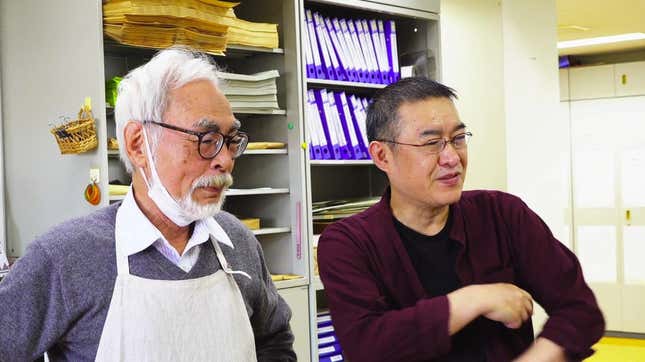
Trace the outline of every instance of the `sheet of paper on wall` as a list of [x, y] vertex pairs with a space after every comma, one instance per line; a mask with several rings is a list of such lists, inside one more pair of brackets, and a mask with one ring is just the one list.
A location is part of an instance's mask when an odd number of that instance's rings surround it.
[[5, 253], [1, 251], [0, 252], [0, 277], [4, 276], [5, 275], [9, 272], [9, 262]]

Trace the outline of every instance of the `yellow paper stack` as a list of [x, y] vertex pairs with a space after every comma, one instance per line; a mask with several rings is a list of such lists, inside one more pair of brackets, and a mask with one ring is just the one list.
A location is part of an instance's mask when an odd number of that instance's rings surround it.
[[185, 45], [214, 54], [223, 54], [228, 44], [236, 44], [274, 48], [278, 46], [277, 24], [254, 23], [238, 19], [233, 10], [237, 3], [214, 0], [113, 0], [103, 4], [104, 22], [104, 30], [106, 34], [121, 43], [141, 47], [164, 48], [174, 45]]

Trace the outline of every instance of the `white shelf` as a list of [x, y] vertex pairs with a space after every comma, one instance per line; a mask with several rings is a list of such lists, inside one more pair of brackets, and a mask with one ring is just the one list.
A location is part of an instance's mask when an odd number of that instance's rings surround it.
[[319, 290], [324, 290], [324, 286], [319, 275], [315, 275], [313, 278], [312, 284], [317, 292]]
[[[245, 155], [269, 155], [284, 154], [288, 154], [288, 150], [286, 149], [258, 149], [256, 150], [247, 150], [242, 154]], [[108, 157], [118, 158], [120, 155], [118, 150], [109, 150], [107, 151]]]
[[[227, 190], [225, 194], [227, 196], [234, 196], [257, 195], [280, 194], [289, 194], [289, 188], [259, 188], [257, 189]], [[125, 195], [110, 195], [109, 198], [110, 201], [117, 201], [125, 199]], [[280, 227], [276, 229], [281, 229]], [[284, 230], [280, 232], [285, 232]]]
[[341, 81], [334, 80], [315, 79], [307, 78], [307, 85], [320, 86], [327, 86], [343, 88], [356, 88], [379, 89], [384, 88], [388, 85], [384, 84], [366, 83], [357, 82]]
[[235, 114], [248, 114], [269, 115], [286, 115], [286, 110], [280, 109], [268, 109], [270, 110], [263, 109], [253, 110], [251, 109], [241, 110], [233, 108], [232, 111]]
[[119, 201], [124, 199], [126, 195], [110, 195], [109, 197], [109, 201]]
[[288, 153], [287, 149], [260, 149], [248, 150], [248, 149], [242, 154], [245, 155], [265, 155], [282, 154], [286, 154]]
[[289, 280], [275, 281], [274, 283], [277, 289], [281, 289], [297, 287], [307, 285], [307, 279], [303, 277], [301, 278]]
[[275, 234], [288, 233], [292, 230], [288, 227], [274, 227], [270, 228], [264, 228], [253, 230], [252, 231], [254, 235], [264, 235]]
[[239, 45], [233, 44], [228, 44], [226, 51], [229, 52], [231, 51], [236, 52], [262, 53], [284, 54], [284, 49], [280, 48], [271, 48], [259, 47]]
[[[154, 55], [160, 48], [140, 46], [133, 46], [119, 43], [108, 37], [104, 37], [104, 48], [106, 53], [114, 53], [131, 55], [150, 56]], [[213, 56], [234, 57], [247, 57], [258, 53], [279, 54], [284, 54], [284, 49], [280, 48], [272, 48], [248, 46], [241, 45], [229, 44], [223, 54], [225, 55], [208, 52], [205, 52]]]
[[315, 166], [347, 166], [368, 165], [372, 165], [374, 164], [372, 160], [310, 160], [310, 165]]
[[225, 192], [226, 196], [235, 196], [254, 195], [277, 194], [289, 194], [289, 188], [256, 188], [254, 189], [230, 189]]

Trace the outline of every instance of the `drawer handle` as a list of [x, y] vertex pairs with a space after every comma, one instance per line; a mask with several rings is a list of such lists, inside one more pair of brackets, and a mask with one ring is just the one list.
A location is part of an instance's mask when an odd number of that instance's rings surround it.
[[627, 76], [626, 74], [622, 74], [621, 79], [622, 84], [625, 85], [626, 85], [627, 81]]

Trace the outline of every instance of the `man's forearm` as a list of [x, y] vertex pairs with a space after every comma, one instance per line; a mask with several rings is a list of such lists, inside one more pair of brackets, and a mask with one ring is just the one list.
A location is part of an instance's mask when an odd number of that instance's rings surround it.
[[447, 296], [449, 303], [449, 335], [453, 336], [481, 314], [481, 309], [477, 303], [473, 303], [474, 286], [467, 286], [449, 293]]
[[521, 355], [514, 362], [564, 362], [567, 360], [564, 348], [546, 338], [540, 337]]

